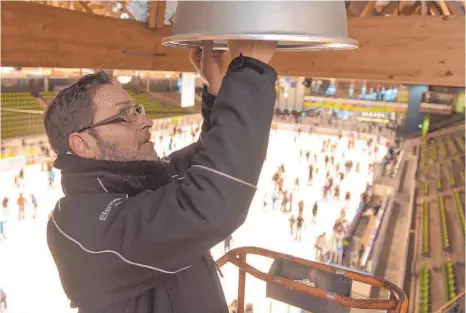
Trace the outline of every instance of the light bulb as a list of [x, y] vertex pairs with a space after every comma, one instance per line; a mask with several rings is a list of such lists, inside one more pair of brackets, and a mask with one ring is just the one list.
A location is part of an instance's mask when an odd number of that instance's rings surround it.
[[129, 83], [132, 79], [132, 76], [121, 75], [117, 77], [117, 79], [121, 84], [125, 84]]

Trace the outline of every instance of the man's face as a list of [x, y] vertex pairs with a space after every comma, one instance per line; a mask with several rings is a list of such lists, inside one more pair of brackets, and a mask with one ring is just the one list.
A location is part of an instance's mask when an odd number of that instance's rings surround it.
[[[96, 139], [98, 141], [96, 154], [98, 159], [118, 161], [153, 160], [157, 158], [153, 143], [149, 141], [151, 136], [150, 129], [153, 124], [152, 120], [143, 115], [137, 113], [133, 122], [123, 122], [105, 125], [94, 128], [94, 130], [98, 135]], [[93, 123], [99, 122], [105, 119], [116, 115], [123, 110], [135, 105], [134, 99], [124, 90], [120, 87], [115, 85], [102, 85], [96, 92], [93, 99], [95, 106]]]

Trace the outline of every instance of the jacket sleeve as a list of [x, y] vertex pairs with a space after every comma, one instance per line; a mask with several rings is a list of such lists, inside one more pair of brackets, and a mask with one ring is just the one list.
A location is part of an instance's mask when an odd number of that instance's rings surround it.
[[212, 129], [212, 122], [210, 118], [211, 113], [215, 102], [216, 96], [209, 94], [205, 86], [202, 95], [201, 113], [203, 118], [203, 121], [199, 140], [185, 147], [170, 154], [168, 158], [170, 159], [177, 172], [181, 175], [184, 175], [191, 162], [193, 155], [199, 150], [200, 146], [200, 142], [205, 134]]
[[250, 67], [242, 66], [230, 67], [223, 81], [211, 113], [212, 129], [204, 134], [198, 149], [192, 157], [191, 164], [184, 176], [154, 191], [147, 191], [125, 200], [112, 212], [105, 231], [104, 248], [116, 251], [132, 262], [147, 265], [167, 273], [172, 273], [185, 268], [204, 255], [215, 245], [227, 237], [244, 222], [254, 194], [266, 153], [275, 101], [275, 83], [277, 76], [273, 68], [257, 60], [245, 57], [239, 57], [254, 65]]

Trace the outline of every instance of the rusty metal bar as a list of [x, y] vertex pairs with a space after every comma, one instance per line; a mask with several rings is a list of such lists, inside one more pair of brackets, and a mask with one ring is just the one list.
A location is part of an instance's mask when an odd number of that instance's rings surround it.
[[[246, 272], [257, 278], [266, 282], [280, 284], [290, 289], [324, 300], [347, 307], [363, 309], [384, 310], [396, 313], [406, 313], [408, 306], [408, 300], [403, 291], [397, 286], [387, 280], [325, 264], [315, 262], [272, 251], [256, 247], [245, 247], [232, 250], [217, 261], [217, 268], [222, 267], [225, 263], [230, 262], [237, 266], [240, 270], [239, 282], [238, 313], [242, 313], [240, 307], [244, 309], [245, 274]], [[287, 260], [307, 266], [310, 268], [317, 269], [346, 276], [350, 279], [378, 287], [382, 287], [390, 291], [390, 299], [386, 300], [378, 299], [356, 299], [339, 295], [329, 294], [326, 290], [306, 285], [281, 277], [275, 277], [269, 274], [262, 272], [246, 263], [246, 254], [254, 254], [277, 259]], [[243, 301], [242, 305], [239, 303], [241, 296]]]
[[[245, 308], [245, 291], [246, 275], [246, 271], [241, 268], [239, 268], [238, 292], [237, 313], [243, 313]], [[241, 263], [246, 263], [246, 254], [239, 255], [239, 259]]]

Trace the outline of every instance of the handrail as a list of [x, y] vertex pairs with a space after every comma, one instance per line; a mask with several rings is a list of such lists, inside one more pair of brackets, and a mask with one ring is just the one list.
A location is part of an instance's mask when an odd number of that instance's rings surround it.
[[[306, 294], [310, 296], [346, 307], [362, 309], [381, 310], [386, 310], [391, 313], [406, 313], [408, 306], [408, 299], [402, 289], [389, 281], [366, 274], [334, 266], [311, 261], [257, 247], [241, 247], [230, 251], [219, 259], [216, 263], [218, 269], [228, 262], [232, 263], [240, 269], [239, 274], [240, 283], [238, 285], [238, 304], [237, 313], [244, 313], [244, 305], [245, 283], [244, 274], [248, 273], [257, 278], [266, 282], [279, 284], [290, 290]], [[381, 287], [390, 291], [390, 298], [386, 300], [376, 299], [357, 299], [336, 294], [332, 292], [319, 288], [303, 284], [292, 280], [262, 272], [251, 265], [247, 264], [246, 259], [247, 254], [253, 254], [268, 257], [274, 259], [281, 259], [286, 261], [290, 261], [315, 269], [344, 276], [353, 280], [377, 287]]]

